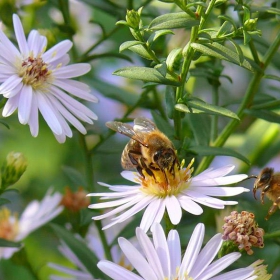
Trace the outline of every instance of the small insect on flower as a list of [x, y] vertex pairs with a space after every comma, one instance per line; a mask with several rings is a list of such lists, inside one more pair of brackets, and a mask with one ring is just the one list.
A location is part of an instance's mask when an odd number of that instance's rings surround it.
[[122, 167], [125, 169], [131, 169], [136, 168], [139, 173], [142, 177], [145, 177], [144, 173], [157, 179], [155, 173], [159, 172], [164, 174], [164, 179], [168, 182], [166, 171], [170, 173], [174, 176], [175, 172], [174, 171], [175, 167], [180, 168], [179, 162], [173, 145], [166, 135], [161, 132], [152, 121], [144, 117], [135, 118], [133, 127], [125, 123], [114, 121], [106, 123], [106, 126], [111, 129], [127, 136], [131, 138], [131, 139], [125, 147], [122, 154], [121, 161]]
[[264, 196], [266, 195], [273, 203], [269, 210], [267, 215], [265, 218], [267, 221], [271, 215], [276, 211], [278, 206], [280, 209], [280, 174], [279, 172], [275, 173], [273, 168], [269, 168], [267, 167], [262, 170], [258, 176], [254, 175], [248, 177], [248, 179], [251, 178], [256, 178], [256, 180], [254, 184], [253, 193], [256, 200], [256, 193], [258, 189], [261, 189], [261, 203], [264, 204]]

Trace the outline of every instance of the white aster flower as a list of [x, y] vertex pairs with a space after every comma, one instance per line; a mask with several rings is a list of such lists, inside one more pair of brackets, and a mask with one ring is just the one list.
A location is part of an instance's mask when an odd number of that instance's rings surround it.
[[81, 121], [91, 124], [97, 119], [96, 115], [84, 105], [72, 97], [68, 93], [82, 99], [93, 102], [97, 102], [97, 98], [89, 93], [90, 89], [88, 85], [71, 79], [80, 76], [90, 71], [90, 65], [85, 63], [69, 65], [69, 56], [67, 53], [72, 46], [72, 41], [66, 40], [61, 42], [46, 51], [47, 37], [40, 35], [38, 31], [32, 30], [26, 40], [21, 22], [18, 16], [14, 13], [13, 20], [15, 33], [19, 48], [18, 50], [0, 29], [0, 81], [2, 84], [0, 87], [0, 92], [4, 97], [8, 99], [3, 109], [2, 115], [7, 118], [17, 109], [20, 123], [29, 125], [32, 136], [36, 137], [39, 131], [38, 116], [39, 111], [59, 142], [63, 143], [67, 137], [72, 137], [72, 131], [70, 128], [69, 123], [73, 125], [80, 133], [86, 134], [86, 130]]
[[[209, 168], [195, 177], [191, 177], [192, 169], [192, 161], [187, 168], [174, 169], [175, 174], [153, 170], [153, 176], [148, 175], [143, 169], [145, 177], [140, 176], [137, 172], [125, 171], [120, 174], [125, 178], [139, 185], [131, 186], [119, 185], [113, 186], [103, 183], [99, 183], [114, 192], [102, 193], [92, 193], [87, 195], [92, 196], [100, 196], [102, 200], [111, 200], [106, 202], [102, 202], [90, 205], [89, 208], [95, 209], [116, 208], [109, 212], [92, 218], [98, 220], [111, 217], [119, 213], [119, 216], [112, 218], [112, 222], [102, 229], [108, 228], [113, 225], [124, 221], [128, 218], [134, 215], [146, 207], [140, 226], [145, 232], [155, 223], [159, 223], [162, 219], [166, 209], [171, 221], [175, 226], [180, 222], [182, 215], [182, 208], [189, 213], [196, 215], [202, 214], [203, 210], [199, 204], [205, 205], [217, 209], [223, 209], [225, 205], [236, 205], [237, 201], [225, 201], [212, 197], [233, 196], [250, 190], [242, 187], [215, 187], [218, 185], [224, 185], [236, 183], [248, 177], [243, 174], [237, 175], [225, 176], [233, 170], [235, 166], [227, 166], [216, 169]], [[166, 175], [169, 179], [166, 183]]]
[[[53, 280], [71, 279], [72, 280], [94, 280], [93, 276], [88, 271], [75, 254], [67, 245], [66, 243], [61, 240], [61, 244], [58, 248], [62, 255], [70, 261], [76, 268], [71, 268], [57, 264], [53, 263], [49, 263], [48, 266], [54, 269], [67, 275], [65, 276], [51, 275], [50, 279]], [[112, 243], [119, 234], [123, 229], [129, 222], [127, 219], [126, 223], [119, 224], [117, 227], [111, 228], [108, 231], [104, 232], [108, 246], [112, 249], [110, 250], [113, 261], [126, 268], [132, 270], [131, 266], [120, 249], [119, 246], [115, 245], [112, 246]], [[87, 233], [84, 240], [86, 245], [94, 254], [99, 260], [106, 259], [106, 257], [100, 236], [97, 228], [95, 224], [91, 224]], [[77, 239], [83, 240], [80, 236], [76, 236]], [[129, 239], [135, 245], [135, 240]]]
[[155, 224], [153, 228], [153, 243], [141, 228], [136, 228], [136, 234], [139, 244], [142, 249], [143, 253], [138, 250], [127, 240], [121, 237], [118, 239], [120, 247], [133, 266], [139, 274], [138, 275], [112, 262], [105, 260], [98, 262], [98, 268], [112, 279], [117, 280], [208, 280], [222, 280], [226, 279], [243, 280], [252, 280], [258, 278], [254, 274], [258, 264], [252, 265], [245, 268], [240, 268], [221, 274], [222, 271], [236, 261], [242, 254], [234, 252], [224, 256], [216, 261], [214, 259], [222, 244], [222, 235], [219, 233], [212, 237], [205, 246], [201, 249], [203, 241], [205, 229], [204, 224], [198, 224], [195, 228], [183, 257], [182, 257], [180, 239], [177, 230], [171, 230], [166, 240], [163, 229], [160, 224]]
[[[2, 208], [0, 212], [0, 238], [2, 238], [10, 241], [19, 242], [26, 238], [29, 234], [48, 222], [58, 215], [63, 209], [60, 203], [62, 196], [59, 192], [52, 194], [49, 190], [41, 202], [35, 200], [29, 203], [18, 220], [17, 214], [12, 214], [6, 207]], [[22, 248], [0, 247], [0, 258], [8, 259], [17, 251]]]

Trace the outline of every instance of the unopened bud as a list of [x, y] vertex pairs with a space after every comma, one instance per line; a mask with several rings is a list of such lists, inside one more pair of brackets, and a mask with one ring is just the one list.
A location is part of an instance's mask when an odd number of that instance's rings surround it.
[[258, 18], [254, 18], [256, 19], [249, 19], [245, 21], [244, 25], [244, 29], [247, 31], [256, 31]]
[[133, 29], [139, 29], [140, 19], [141, 21], [140, 17], [142, 9], [141, 8], [137, 11], [133, 10], [128, 10], [127, 9], [126, 20], [129, 26]]
[[12, 185], [18, 181], [25, 171], [27, 167], [27, 161], [23, 154], [19, 152], [10, 152], [7, 156], [1, 170], [1, 182], [2, 180], [1, 189], [3, 190]]

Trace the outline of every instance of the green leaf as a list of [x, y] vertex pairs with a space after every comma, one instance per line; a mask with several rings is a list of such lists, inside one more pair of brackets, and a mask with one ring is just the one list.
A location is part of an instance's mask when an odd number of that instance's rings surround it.
[[225, 21], [220, 28], [218, 32], [216, 37], [218, 38], [223, 37], [228, 34], [232, 32], [233, 28], [232, 24], [230, 22], [226, 21]]
[[237, 158], [250, 165], [250, 161], [245, 157], [239, 153], [231, 149], [223, 147], [218, 147], [200, 146], [194, 146], [188, 148], [189, 151], [201, 156], [229, 156]]
[[221, 15], [219, 16], [218, 17], [218, 18], [223, 20], [226, 21], [230, 22], [236, 32], [237, 30], [237, 28], [235, 22], [231, 17], [225, 15]]
[[203, 101], [197, 99], [195, 100], [188, 100], [187, 103], [188, 107], [187, 105], [186, 111], [184, 111], [185, 106], [176, 106], [179, 105], [185, 105], [183, 104], [176, 104], [175, 108], [180, 111], [189, 112], [190, 112], [189, 108], [200, 110], [196, 112], [199, 113], [199, 111], [202, 113], [206, 113], [211, 114], [220, 115], [239, 120], [238, 116], [233, 112], [223, 107], [218, 106], [203, 102]]
[[139, 45], [134, 45], [129, 48], [129, 50], [148, 60], [153, 60], [153, 58], [146, 49], [143, 45], [141, 45], [137, 44]]
[[169, 34], [174, 34], [172, 30], [158, 30], [160, 31], [156, 31], [151, 34], [147, 41], [149, 45], [150, 43], [151, 45], [151, 43], [156, 41], [159, 37]]
[[174, 63], [175, 64], [175, 68], [177, 68], [176, 66], [176, 62], [181, 59], [182, 55], [182, 48], [175, 48], [177, 49], [173, 49], [169, 54], [166, 60], [167, 69], [171, 71], [173, 71], [174, 67]]
[[244, 61], [244, 56], [243, 52], [241, 48], [237, 43], [230, 39], [229, 40], [233, 45], [234, 46], [237, 53], [239, 57], [240, 64], [241, 66]]
[[250, 109], [246, 109], [245, 112], [246, 114], [251, 115], [258, 118], [265, 120], [269, 122], [278, 123], [280, 123], [280, 115], [272, 111], [264, 110], [258, 110]]
[[280, 108], [280, 100], [274, 100], [272, 101], [265, 102], [258, 104], [254, 105], [250, 108], [253, 109], [276, 109]]
[[168, 13], [155, 18], [149, 25], [149, 29], [154, 30], [170, 29], [185, 28], [190, 28], [199, 24], [199, 20], [193, 18], [189, 15], [184, 12], [178, 12], [174, 13]]
[[218, 43], [214, 43], [210, 44], [208, 43], [204, 44], [192, 43], [191, 45], [195, 50], [200, 52], [204, 54], [205, 55], [211, 56], [237, 64], [253, 72], [257, 70], [262, 71], [262, 70], [257, 64], [252, 61], [249, 62], [249, 60], [247, 57], [242, 63], [240, 60], [239, 54], [222, 45]]
[[175, 97], [175, 91], [174, 87], [170, 86], [166, 86], [165, 95], [165, 100], [166, 112], [169, 119], [173, 119], [174, 115]]
[[264, 75], [263, 78], [268, 79], [270, 79], [280, 82], [280, 77], [273, 75]]
[[[5, 198], [0, 198], [0, 206], [10, 203], [11, 203], [11, 201]], [[1, 246], [0, 245], [0, 247], [1, 247]]]
[[22, 245], [21, 244], [20, 242], [15, 242], [9, 241], [5, 239], [0, 238], [0, 247], [9, 247], [18, 248]]
[[145, 44], [143, 42], [137, 41], [133, 40], [135, 41], [127, 41], [121, 44], [119, 48], [119, 52], [123, 52], [124, 50], [129, 49], [133, 46], [141, 44]]
[[87, 184], [85, 180], [83, 175], [80, 172], [73, 168], [68, 166], [62, 166], [62, 170], [72, 182], [78, 186], [87, 186]]
[[124, 77], [132, 79], [141, 80], [145, 82], [152, 82], [156, 83], [169, 85], [180, 86], [181, 83], [179, 81], [175, 81], [164, 77], [160, 74], [160, 72], [153, 68], [143, 67], [126, 67], [118, 70], [113, 73], [115, 75]]
[[10, 129], [9, 125], [5, 122], [0, 120], [0, 123], [8, 129]]
[[99, 278], [103, 279], [103, 275], [96, 265], [99, 260], [98, 259], [95, 255], [86, 245], [83, 241], [78, 239], [70, 232], [64, 228], [60, 226], [55, 224], [51, 224], [51, 226], [59, 238], [63, 240], [85, 267], [90, 274], [95, 278]]
[[156, 112], [152, 111], [152, 115], [158, 129], [168, 136], [168, 137], [173, 138], [174, 138], [174, 128], [164, 119], [158, 114]]

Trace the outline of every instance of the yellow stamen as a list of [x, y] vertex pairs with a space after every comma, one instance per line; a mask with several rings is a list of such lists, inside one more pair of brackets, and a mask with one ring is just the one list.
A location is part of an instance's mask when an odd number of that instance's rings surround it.
[[15, 238], [18, 234], [19, 230], [18, 219], [16, 215], [11, 215], [11, 212], [5, 207], [1, 209], [0, 214], [0, 238], [1, 238], [12, 241], [16, 239]]

